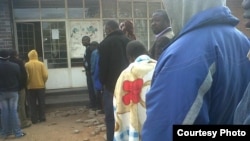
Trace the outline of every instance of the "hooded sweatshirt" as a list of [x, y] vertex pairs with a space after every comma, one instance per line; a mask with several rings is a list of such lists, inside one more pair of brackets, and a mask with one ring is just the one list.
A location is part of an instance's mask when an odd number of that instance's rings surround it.
[[233, 124], [233, 118], [235, 109], [242, 97], [250, 79], [250, 62], [246, 56], [250, 48], [250, 44], [247, 37], [235, 27], [240, 22], [237, 18], [231, 14], [230, 9], [225, 6], [225, 0], [165, 0], [166, 8], [171, 20], [171, 24], [176, 37], [167, 50], [165, 49], [159, 58], [153, 76], [150, 90], [146, 95], [147, 118], [142, 129], [142, 140], [145, 141], [159, 140], [164, 141], [172, 141], [173, 139], [173, 125], [178, 124]]
[[29, 61], [25, 64], [25, 66], [27, 73], [28, 79], [27, 84], [27, 88], [30, 89], [38, 89], [45, 88], [45, 84], [48, 78], [48, 74], [47, 70], [45, 66], [42, 62], [38, 60], [38, 55], [36, 50], [31, 50], [28, 54]]

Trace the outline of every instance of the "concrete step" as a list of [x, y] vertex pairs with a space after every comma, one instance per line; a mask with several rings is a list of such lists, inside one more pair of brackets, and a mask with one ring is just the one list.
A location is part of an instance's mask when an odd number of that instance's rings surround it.
[[59, 89], [46, 90], [45, 101], [46, 106], [49, 107], [53, 107], [70, 106], [83, 106], [88, 104], [89, 100], [87, 88], [83, 87], [79, 88], [75, 88]]

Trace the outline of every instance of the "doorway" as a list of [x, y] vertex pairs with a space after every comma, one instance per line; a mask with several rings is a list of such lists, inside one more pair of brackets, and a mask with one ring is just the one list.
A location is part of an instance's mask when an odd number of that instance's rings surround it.
[[41, 39], [41, 26], [40, 22], [19, 22], [21, 23], [16, 23], [17, 35], [17, 49], [19, 54], [19, 58], [25, 61], [26, 63], [28, 60], [28, 52], [33, 49], [34, 49], [37, 51], [39, 60], [43, 60], [42, 44]]

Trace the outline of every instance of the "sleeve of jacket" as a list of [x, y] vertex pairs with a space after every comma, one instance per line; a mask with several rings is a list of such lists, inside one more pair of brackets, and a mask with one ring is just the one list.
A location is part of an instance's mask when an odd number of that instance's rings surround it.
[[106, 44], [102, 43], [100, 44], [99, 53], [99, 64], [98, 62], [99, 66], [99, 79], [102, 85], [104, 85], [106, 78], [107, 75], [109, 62], [108, 57], [108, 52], [106, 46]]
[[[29, 71], [28, 63], [25, 63], [25, 68], [27, 75], [27, 84], [28, 84], [30, 80]], [[27, 85], [26, 84], [26, 86], [27, 86]]]
[[[195, 58], [191, 57], [191, 51], [189, 51], [188, 55], [182, 55], [186, 53], [180, 52], [177, 54], [173, 54], [164, 52], [161, 58], [158, 62], [155, 70], [153, 80], [150, 91], [146, 95], [147, 118], [144, 124], [142, 132], [142, 140], [145, 141], [161, 140], [164, 141], [172, 141], [172, 128], [174, 124], [183, 124], [185, 123], [190, 124], [194, 123], [197, 116], [205, 122], [205, 121], [209, 120], [208, 115], [205, 109], [206, 106], [202, 106], [203, 102], [199, 103], [200, 104], [197, 109], [191, 112], [193, 114], [190, 114], [191, 108], [194, 103], [197, 99], [203, 99], [202, 95], [199, 95], [204, 91], [199, 91], [201, 86], [207, 77], [210, 78], [212, 77], [208, 70], [209, 65], [205, 62], [203, 57], [201, 56]], [[212, 83], [209, 79], [206, 84], [208, 86]], [[184, 62], [179, 60], [185, 60]], [[191, 120], [186, 120], [189, 118]]]
[[42, 73], [44, 82], [46, 82], [48, 78], [48, 71], [44, 64], [42, 64]]
[[95, 67], [96, 63], [95, 65], [96, 61], [96, 51], [94, 50], [91, 54], [91, 58], [90, 63], [91, 61], [91, 66], [90, 71], [91, 69], [91, 75], [94, 75], [95, 69]]
[[21, 75], [22, 79], [21, 77], [22, 81], [21, 89], [26, 88], [27, 82], [27, 73], [23, 62], [21, 60], [20, 71], [21, 69], [21, 73], [22, 77]]

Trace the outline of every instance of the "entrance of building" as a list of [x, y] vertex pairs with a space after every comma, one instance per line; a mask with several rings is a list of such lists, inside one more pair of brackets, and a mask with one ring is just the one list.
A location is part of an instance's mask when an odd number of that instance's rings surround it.
[[26, 62], [27, 60], [28, 62], [28, 52], [33, 49], [36, 49], [38, 53], [39, 60], [43, 61], [42, 43], [41, 40], [41, 26], [40, 22], [19, 22], [21, 23], [16, 23], [17, 35], [17, 48], [19, 53], [19, 57]]

